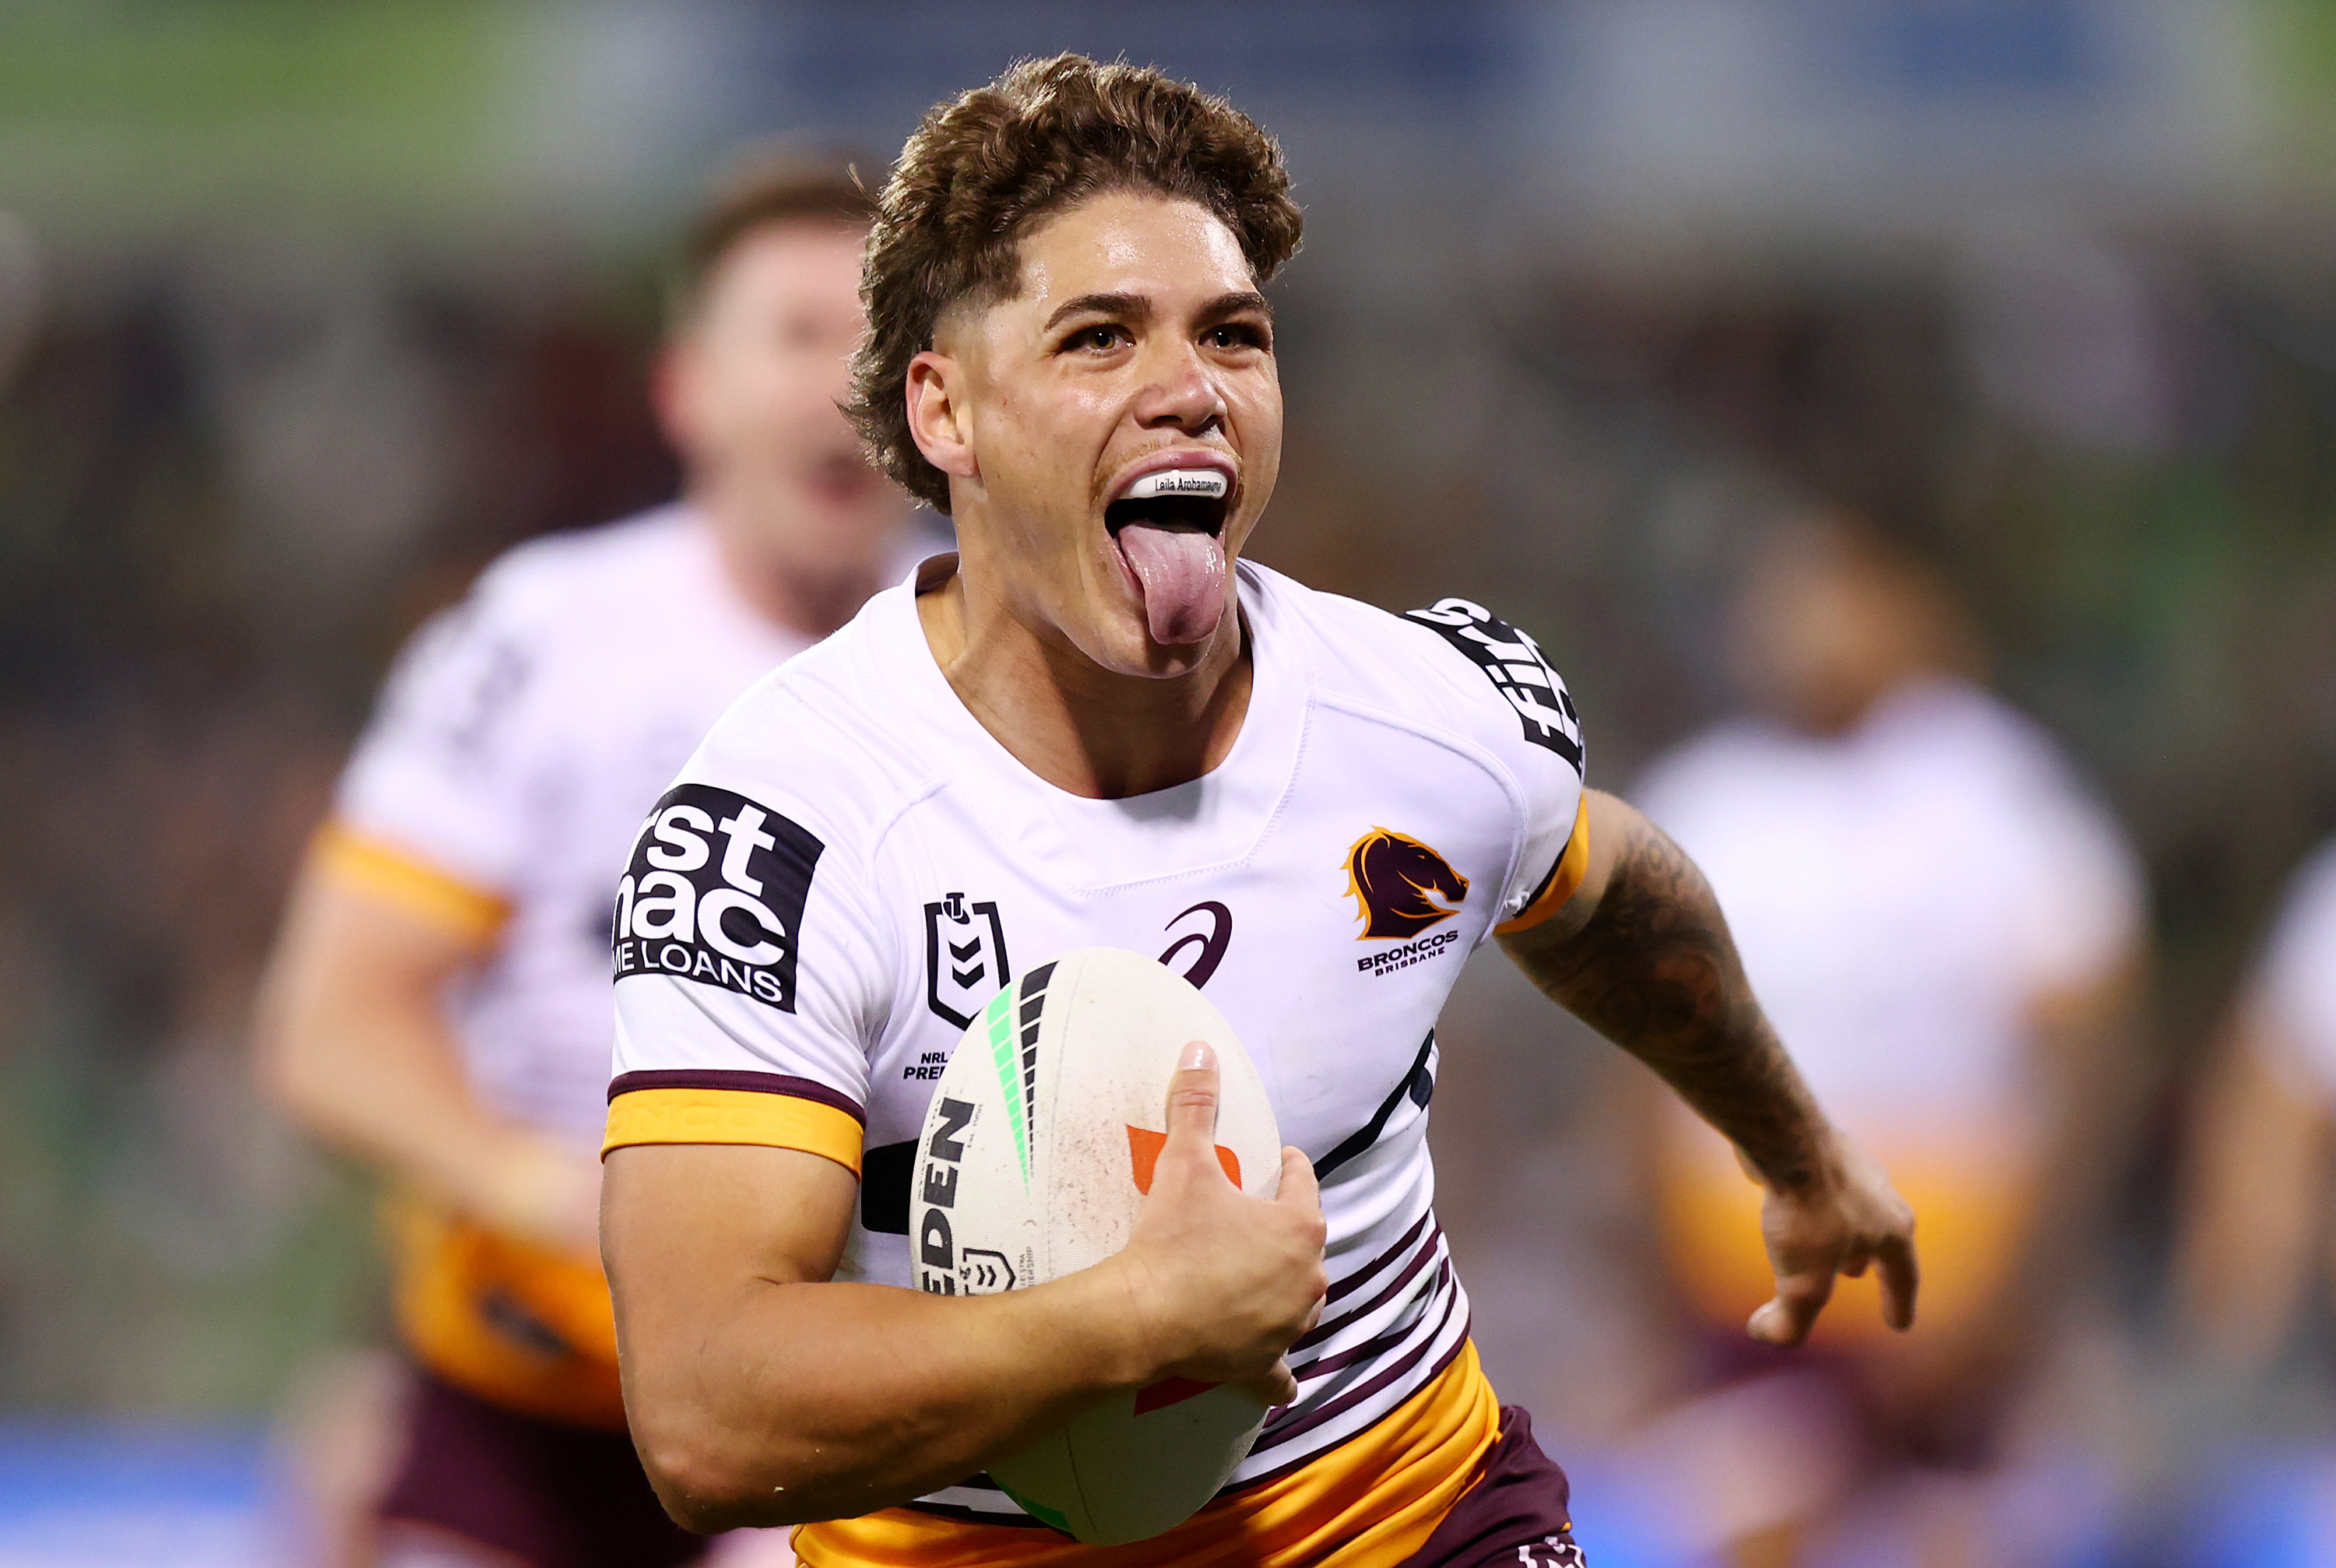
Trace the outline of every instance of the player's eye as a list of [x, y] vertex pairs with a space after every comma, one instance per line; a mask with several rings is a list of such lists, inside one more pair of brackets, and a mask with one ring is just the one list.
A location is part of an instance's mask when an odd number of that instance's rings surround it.
[[1221, 350], [1263, 349], [1270, 346], [1265, 329], [1252, 322], [1229, 322], [1213, 326], [1204, 334], [1202, 341], [1206, 346]]
[[1125, 327], [1115, 324], [1097, 324], [1075, 330], [1062, 345], [1065, 349], [1103, 353], [1133, 342], [1132, 336]]

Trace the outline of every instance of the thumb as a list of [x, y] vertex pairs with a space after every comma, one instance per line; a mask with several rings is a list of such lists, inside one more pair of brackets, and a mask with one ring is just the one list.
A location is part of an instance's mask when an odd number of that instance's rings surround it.
[[1179, 1068], [1171, 1080], [1165, 1103], [1166, 1143], [1163, 1156], [1196, 1152], [1213, 1163], [1213, 1145], [1220, 1096], [1220, 1073], [1215, 1052], [1205, 1041], [1191, 1041], [1180, 1057]]

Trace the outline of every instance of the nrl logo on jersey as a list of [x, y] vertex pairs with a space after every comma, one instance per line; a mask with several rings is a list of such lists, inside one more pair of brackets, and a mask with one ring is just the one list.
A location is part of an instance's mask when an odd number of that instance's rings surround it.
[[928, 1000], [931, 1012], [959, 1029], [969, 1027], [988, 999], [1012, 979], [1000, 917], [995, 901], [968, 902], [965, 893], [952, 891], [940, 901], [924, 905], [927, 932]]
[[618, 885], [611, 934], [616, 978], [657, 973], [726, 989], [789, 1012], [794, 1011], [799, 929], [822, 842], [798, 824], [733, 792], [702, 784], [676, 785], [657, 803], [637, 840], [627, 872]]

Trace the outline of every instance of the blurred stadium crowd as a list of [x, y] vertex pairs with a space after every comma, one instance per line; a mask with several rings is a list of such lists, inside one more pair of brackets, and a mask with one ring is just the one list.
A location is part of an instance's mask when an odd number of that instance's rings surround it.
[[[887, 148], [927, 103], [1028, 53], [1126, 54], [1223, 90], [1284, 139], [1309, 214], [1307, 248], [1277, 287], [1291, 448], [1257, 555], [1309, 582], [1398, 609], [1459, 593], [1536, 632], [1582, 708], [1593, 783], [1636, 797], [1709, 866], [1791, 1045], [1897, 1041], [1921, 1073], [1812, 1062], [1821, 1093], [1858, 1105], [1927, 1218], [1937, 1353], [1887, 1358], [1844, 1339], [1787, 1367], [1718, 1349], [1728, 1265], [1701, 1242], [1702, 1157], [1649, 1110], [1645, 1076], [1482, 960], [1446, 1018], [1436, 1126], [1443, 1219], [1473, 1294], [1487, 1370], [1576, 1474], [1583, 1539], [1596, 1563], [1896, 1563], [1975, 1519], [2021, 1562], [2233, 1564], [2336, 1561], [2336, 1343], [2324, 1275], [2328, 1076], [2275, 1041], [2278, 998], [2336, 987], [2336, 949], [2273, 936], [2292, 876], [2336, 819], [2336, 24], [2304, 0], [1652, 0], [1641, 5], [1203, 5], [1150, 20], [1058, 0], [981, 8], [388, 1], [322, 12], [258, 0], [161, 6], [37, 2], [0, 11], [0, 1412], [284, 1430], [386, 1333], [367, 1179], [307, 1147], [259, 1105], [245, 1059], [253, 988], [291, 872], [392, 652], [503, 548], [662, 500], [676, 480], [642, 392], [677, 218], [726, 147], [801, 127]], [[1990, 782], [1975, 799], [1931, 789], [1948, 755]], [[1726, 801], [1779, 803], [1741, 826]]]

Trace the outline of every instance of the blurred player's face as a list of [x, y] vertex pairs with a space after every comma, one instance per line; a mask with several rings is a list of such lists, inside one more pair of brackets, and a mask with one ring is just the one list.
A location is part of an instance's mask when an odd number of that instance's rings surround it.
[[1932, 586], [1905, 570], [1872, 560], [1828, 524], [1814, 523], [1784, 531], [1768, 543], [1752, 567], [1737, 610], [1735, 634], [1736, 673], [1754, 706], [1806, 732], [1829, 735], [1853, 726], [1882, 698], [1912, 676], [1952, 663], [1946, 607]]
[[824, 579], [878, 570], [900, 509], [896, 496], [862, 459], [857, 437], [836, 405], [849, 392], [847, 361], [863, 326], [858, 288], [864, 230], [849, 225], [793, 220], [768, 224], [742, 235], [710, 269], [691, 320], [671, 344], [662, 369], [659, 403], [668, 433], [687, 466], [689, 492], [715, 511], [720, 523], [751, 536], [736, 541], [773, 566]]
[[1103, 668], [1129, 675], [1177, 676], [1202, 665], [1212, 648], [1239, 648], [1231, 564], [1270, 495], [1278, 472], [1283, 418], [1270, 314], [1231, 232], [1199, 205], [1149, 194], [1108, 193], [1048, 219], [1021, 241], [1019, 293], [999, 303], [961, 307], [946, 317], [910, 374], [910, 423], [927, 456], [948, 473], [968, 581], [1049, 642], [1066, 641]]

